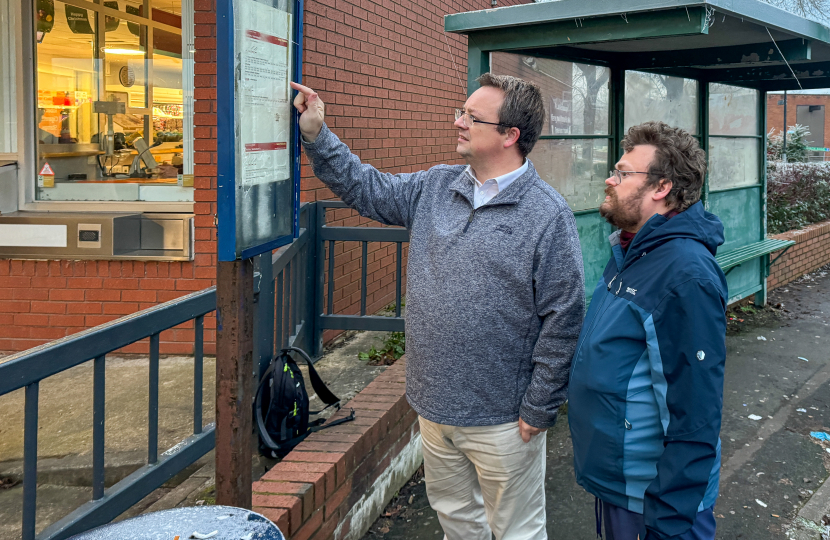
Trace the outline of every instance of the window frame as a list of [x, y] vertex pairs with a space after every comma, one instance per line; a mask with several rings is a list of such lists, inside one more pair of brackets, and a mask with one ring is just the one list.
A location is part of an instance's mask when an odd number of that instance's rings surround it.
[[6, 8], [9, 15], [9, 24], [12, 29], [12, 34], [9, 39], [14, 43], [14, 54], [9, 56], [9, 61], [13, 68], [14, 86], [12, 91], [15, 92], [14, 100], [17, 108], [13, 111], [17, 128], [16, 132], [15, 151], [11, 152], [0, 152], [0, 161], [20, 162], [22, 152], [22, 142], [24, 135], [24, 123], [21, 118], [21, 114], [23, 103], [23, 93], [20, 89], [21, 83], [25, 81], [22, 58], [25, 47], [21, 45], [22, 31], [19, 21], [22, 20], [21, 2], [11, 2]]

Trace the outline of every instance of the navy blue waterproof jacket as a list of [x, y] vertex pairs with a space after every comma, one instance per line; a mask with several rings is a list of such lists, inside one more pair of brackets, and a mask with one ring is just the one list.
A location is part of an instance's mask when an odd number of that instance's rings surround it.
[[571, 370], [568, 415], [574, 448], [576, 481], [599, 499], [643, 515], [649, 540], [673, 538], [686, 532], [693, 524], [697, 512], [712, 506], [717, 498], [720, 463], [720, 433], [723, 396], [727, 293], [726, 279], [714, 256], [724, 239], [722, 222], [699, 202], [669, 220], [657, 214], [645, 224], [624, 253], [619, 244], [619, 232], [610, 236], [613, 254], [596, 289], [580, 335]]

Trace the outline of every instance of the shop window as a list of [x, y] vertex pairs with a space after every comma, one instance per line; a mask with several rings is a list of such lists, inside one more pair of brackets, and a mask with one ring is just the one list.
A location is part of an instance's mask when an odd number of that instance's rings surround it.
[[[186, 24], [183, 32], [182, 0], [156, 0], [150, 2], [152, 17], [146, 17], [143, 0], [104, 0], [99, 4], [54, 0], [34, 0], [36, 23], [36, 66], [38, 171], [45, 169], [55, 175], [38, 175], [36, 199], [44, 201], [193, 201], [192, 164], [191, 116], [192, 82], [191, 47], [183, 47], [183, 35], [191, 35]], [[185, 9], [191, 9], [189, 2], [185, 0]]]
[[604, 199], [605, 180], [608, 175], [610, 134], [609, 111], [609, 88], [610, 70], [604, 67], [511, 53], [496, 52], [491, 54], [490, 69], [495, 74], [510, 75], [534, 82], [541, 88], [546, 113], [542, 135], [529, 156], [540, 176], [563, 196], [574, 211], [579, 211], [598, 208]]
[[759, 94], [757, 90], [728, 85], [711, 83], [709, 87], [709, 118], [708, 179], [710, 191], [757, 185], [761, 182], [760, 161], [763, 142], [759, 120]]

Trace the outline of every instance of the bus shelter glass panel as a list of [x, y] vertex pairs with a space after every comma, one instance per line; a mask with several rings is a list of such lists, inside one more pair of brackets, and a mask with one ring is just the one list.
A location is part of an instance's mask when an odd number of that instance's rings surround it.
[[758, 135], [758, 104], [759, 96], [757, 90], [721, 84], [709, 83], [709, 125], [710, 135], [717, 135], [738, 136], [743, 135], [754, 136]]
[[605, 67], [504, 52], [493, 52], [490, 58], [491, 71], [495, 74], [515, 76], [536, 83], [542, 92], [545, 114], [541, 137], [529, 156], [541, 177], [564, 196], [574, 211], [598, 208], [604, 198], [604, 184], [609, 166], [608, 155], [610, 132], [609, 112], [610, 92], [610, 70]]
[[530, 156], [541, 178], [556, 189], [568, 202], [573, 211], [598, 208], [603, 202], [605, 195], [605, 181], [608, 176], [608, 156], [609, 144], [607, 139], [578, 139], [574, 140], [552, 139], [539, 140]]
[[763, 141], [759, 128], [759, 94], [757, 90], [712, 83], [709, 87], [709, 186], [711, 191], [756, 185], [761, 182], [760, 169], [760, 154]]
[[698, 82], [694, 80], [660, 74], [631, 71], [625, 71], [624, 125], [626, 132], [630, 127], [649, 121], [662, 121], [671, 126], [680, 128], [694, 135], [698, 135], [700, 130], [698, 118], [698, 101], [699, 97]]
[[546, 115], [541, 135], [599, 135], [608, 133], [609, 91], [609, 83], [610, 70], [604, 67], [510, 53], [496, 52], [491, 54], [491, 71], [496, 74], [513, 76], [536, 83], [541, 88]]

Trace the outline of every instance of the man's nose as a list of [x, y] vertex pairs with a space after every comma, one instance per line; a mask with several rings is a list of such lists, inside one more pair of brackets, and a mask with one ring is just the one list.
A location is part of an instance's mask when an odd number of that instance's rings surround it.
[[616, 179], [613, 175], [608, 177], [605, 181], [606, 185], [613, 187], [615, 187], [618, 185], [616, 181]]
[[462, 116], [455, 120], [454, 124], [457, 128], [461, 129], [466, 130], [468, 129], [466, 125], [464, 123], [464, 117]]

